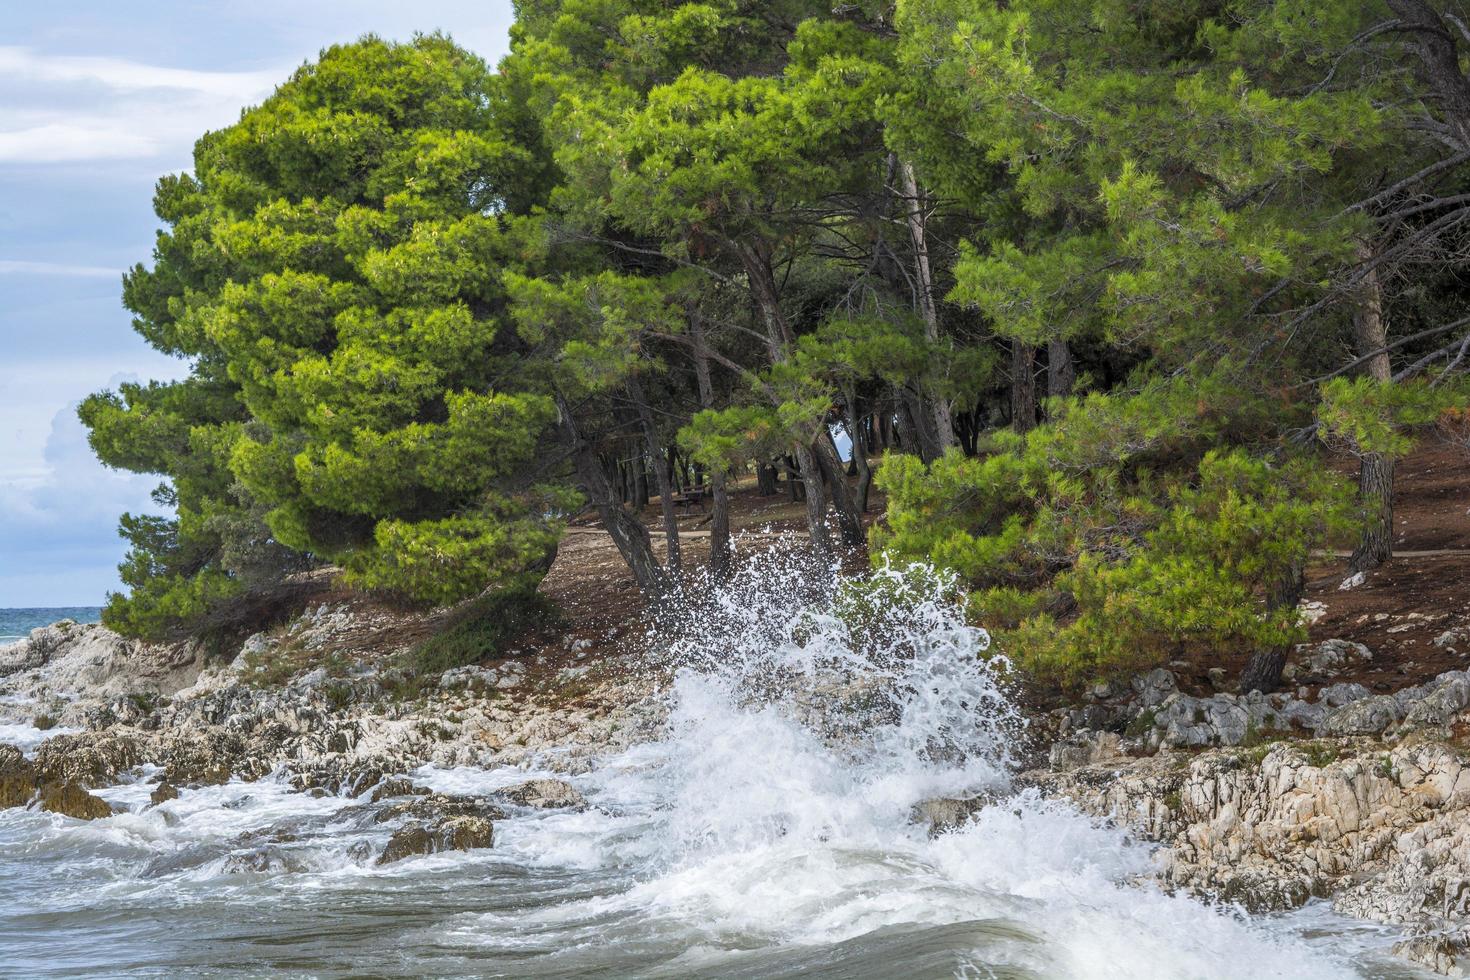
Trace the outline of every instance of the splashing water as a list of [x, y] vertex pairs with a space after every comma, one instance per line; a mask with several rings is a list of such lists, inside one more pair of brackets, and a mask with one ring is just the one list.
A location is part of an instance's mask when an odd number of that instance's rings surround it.
[[[950, 581], [926, 568], [884, 569], [845, 585], [797, 560], [758, 562], [713, 596], [668, 652], [667, 731], [574, 779], [594, 805], [582, 812], [525, 812], [498, 822], [493, 850], [432, 856], [381, 869], [360, 858], [362, 838], [387, 831], [353, 817], [361, 801], [294, 795], [272, 781], [196, 790], [160, 807], [144, 810], [142, 785], [108, 791], [133, 811], [89, 825], [32, 812], [0, 811], [0, 888], [7, 897], [0, 909], [0, 959], [24, 974], [346, 975], [891, 978], [895, 977], [1177, 978], [1421, 976], [1384, 955], [1390, 934], [1313, 909], [1294, 917], [1257, 920], [1164, 892], [1148, 882], [1150, 849], [1066, 806], [1011, 785], [1012, 753], [1024, 725], [1003, 691], [1004, 661], [988, 654], [986, 634], [965, 624]], [[412, 775], [420, 784], [445, 792], [485, 792], [528, 777], [525, 770], [422, 769]], [[936, 797], [978, 799], [973, 820], [937, 837], [915, 818], [915, 805]]]

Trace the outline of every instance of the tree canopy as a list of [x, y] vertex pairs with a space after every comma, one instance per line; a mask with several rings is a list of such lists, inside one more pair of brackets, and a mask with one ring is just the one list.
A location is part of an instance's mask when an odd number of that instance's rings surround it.
[[[160, 180], [155, 261], [127, 274], [123, 298], [148, 342], [191, 362], [187, 380], [97, 394], [81, 408], [97, 452], [108, 464], [161, 475], [175, 519], [123, 518], [132, 549], [108, 621], [138, 634], [183, 627], [284, 575], [329, 562], [353, 584], [435, 604], [534, 583], [548, 566], [567, 515], [592, 506], [651, 599], [676, 602], [686, 578], [672, 501], [692, 465], [714, 494], [712, 575], [728, 573], [728, 483], [741, 473], [785, 474], [820, 556], [851, 548], [953, 567], [971, 590], [973, 610], [1024, 663], [1067, 679], [1184, 653], [1242, 647], [1259, 653], [1246, 683], [1269, 688], [1297, 621], [1304, 568], [1315, 548], [1350, 541], [1357, 569], [1389, 559], [1394, 464], [1422, 434], [1465, 409], [1470, 330], [1461, 310], [1470, 164], [1470, 81], [1459, 66], [1465, 28], [1431, 0], [1235, 0], [1200, 2], [905, 0], [892, 4], [528, 0], [518, 4], [510, 55], [494, 70], [437, 34], [398, 44], [372, 38], [326, 50], [233, 126], [200, 138], [193, 171]], [[656, 494], [668, 543], [660, 558], [639, 509]], [[1356, 493], [1331, 464], [1345, 454], [1359, 465]], [[868, 515], [872, 486], [885, 496], [877, 524]]]

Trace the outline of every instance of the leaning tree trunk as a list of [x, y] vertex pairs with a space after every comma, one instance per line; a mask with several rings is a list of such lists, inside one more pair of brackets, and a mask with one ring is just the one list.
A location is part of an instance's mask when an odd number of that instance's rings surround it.
[[[918, 304], [925, 327], [926, 339], [936, 353], [933, 364], [947, 363], [947, 359], [937, 356], [940, 334], [927, 242], [926, 221], [923, 204], [912, 165], [904, 160], [897, 168], [901, 178], [908, 226], [913, 247]], [[949, 402], [942, 392], [942, 386], [931, 378], [926, 391], [933, 429], [935, 455], [941, 455], [955, 445], [955, 435]]]
[[1016, 433], [1026, 433], [1036, 426], [1037, 400], [1035, 377], [1035, 348], [1018, 340], [1011, 340], [1011, 426]]
[[657, 604], [667, 601], [673, 594], [673, 582], [654, 555], [648, 530], [637, 517], [622, 505], [617, 490], [609, 480], [594, 447], [579, 435], [573, 424], [570, 409], [562, 405], [563, 425], [574, 446], [574, 458], [578, 479], [623, 558], [631, 570], [640, 589], [649, 600]]
[[849, 547], [860, 547], [866, 544], [866, 536], [857, 504], [846, 481], [837, 451], [829, 431], [818, 436], [811, 446], [811, 451], [831, 492], [833, 508], [836, 513], [843, 543]]
[[814, 554], [822, 561], [830, 560], [833, 550], [826, 521], [826, 500], [819, 465], [810, 448], [800, 444], [794, 451], [797, 464], [801, 472], [805, 496], [808, 528]]
[[[1364, 513], [1364, 523], [1359, 542], [1350, 560], [1350, 570], [1355, 573], [1366, 572], [1392, 557], [1394, 460], [1380, 453], [1368, 453], [1361, 456], [1359, 475], [1359, 497]], [[1365, 373], [1380, 384], [1392, 384], [1392, 374], [1389, 353], [1383, 350], [1387, 342], [1387, 329], [1383, 314], [1381, 284], [1375, 268], [1365, 276], [1353, 319], [1355, 342], [1360, 356], [1374, 355], [1365, 363]], [[1357, 250], [1359, 261], [1372, 261], [1374, 251], [1365, 243], [1359, 243]]]
[[[1253, 652], [1243, 669], [1240, 681], [1240, 693], [1246, 694], [1253, 690], [1268, 694], [1274, 691], [1280, 682], [1290, 648], [1289, 644]], [[1268, 613], [1280, 613], [1285, 610], [1294, 610], [1299, 604], [1305, 589], [1305, 570], [1302, 564], [1294, 564], [1285, 571], [1280, 581], [1268, 589], [1267, 598]]]

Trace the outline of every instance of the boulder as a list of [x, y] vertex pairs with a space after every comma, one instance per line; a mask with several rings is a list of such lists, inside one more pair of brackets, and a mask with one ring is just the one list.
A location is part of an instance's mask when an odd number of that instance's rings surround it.
[[104, 818], [112, 815], [112, 808], [107, 802], [87, 792], [83, 787], [71, 782], [48, 782], [40, 784], [39, 793], [39, 809], [80, 819], [89, 820]]
[[34, 762], [40, 782], [75, 783], [84, 787], [95, 787], [115, 783], [118, 774], [138, 765], [143, 760], [139, 742], [131, 736], [90, 732], [78, 734], [54, 736], [42, 743], [36, 752]]
[[911, 822], [927, 827], [930, 836], [936, 836], [963, 825], [976, 813], [985, 807], [992, 798], [985, 796], [964, 798], [937, 798], [921, 801], [913, 806], [910, 813]]
[[489, 819], [473, 816], [455, 816], [429, 823], [414, 823], [400, 829], [393, 834], [377, 863], [386, 865], [412, 857], [452, 850], [463, 851], [491, 847], [493, 843], [493, 823]]
[[1202, 699], [1187, 695], [1177, 694], [1170, 696], [1156, 712], [1155, 725], [1163, 730], [1162, 743], [1174, 747], [1196, 747], [1212, 745], [1238, 745], [1243, 741], [1250, 726], [1250, 714], [1235, 696], [1224, 694]]
[[0, 744], [0, 809], [27, 806], [35, 795], [36, 774], [34, 768], [18, 748], [7, 744]]
[[577, 789], [564, 781], [552, 779], [535, 779], [499, 790], [494, 794], [496, 798], [518, 805], [542, 809], [548, 809], [568, 807], [584, 807], [586, 803], [585, 799]]
[[172, 784], [166, 780], [158, 784], [150, 795], [150, 801], [152, 805], [158, 805], [165, 802], [177, 799], [179, 796], [179, 790]]
[[1363, 644], [1347, 640], [1333, 638], [1314, 644], [1301, 644], [1296, 649], [1296, 654], [1301, 670], [1311, 675], [1326, 677], [1335, 676], [1356, 665], [1373, 660], [1373, 652]]
[[1096, 732], [1083, 729], [1053, 743], [1049, 751], [1049, 766], [1057, 772], [1093, 764], [1122, 756], [1121, 739], [1115, 732]]
[[1394, 697], [1387, 695], [1377, 695], [1354, 701], [1328, 713], [1317, 727], [1317, 735], [1325, 736], [1375, 735], [1383, 732], [1402, 717], [1402, 710]]

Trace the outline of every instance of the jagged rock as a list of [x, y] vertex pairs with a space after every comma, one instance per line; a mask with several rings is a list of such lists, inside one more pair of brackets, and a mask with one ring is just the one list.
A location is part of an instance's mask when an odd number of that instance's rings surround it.
[[150, 801], [152, 805], [158, 805], [165, 802], [177, 799], [179, 796], [179, 791], [174, 785], [167, 781], [163, 781], [154, 789], [150, 795]]
[[1354, 701], [1327, 714], [1317, 728], [1317, 734], [1325, 736], [1373, 735], [1382, 733], [1402, 717], [1402, 710], [1394, 697], [1387, 695], [1377, 695]]
[[84, 788], [73, 782], [44, 782], [39, 786], [38, 800], [40, 809], [81, 819], [90, 820], [104, 818], [112, 815], [112, 808], [107, 802], [87, 792]]
[[1316, 644], [1301, 644], [1295, 650], [1301, 669], [1312, 675], [1324, 677], [1334, 676], [1353, 666], [1373, 660], [1373, 652], [1363, 644], [1334, 637]]
[[1438, 974], [1451, 977], [1470, 977], [1470, 930], [1463, 926], [1458, 928], [1425, 931], [1397, 943], [1393, 947], [1394, 954], [1425, 967]]
[[41, 744], [35, 754], [34, 762], [39, 782], [74, 783], [84, 787], [97, 787], [115, 782], [118, 775], [143, 761], [139, 742], [131, 737], [106, 733], [86, 733], [54, 736]]
[[1093, 764], [1122, 756], [1121, 739], [1115, 732], [1095, 732], [1084, 729], [1054, 742], [1049, 751], [1049, 765], [1053, 770], [1062, 771]]
[[1339, 683], [1322, 688], [1319, 692], [1319, 702], [1330, 707], [1339, 707], [1371, 696], [1371, 692], [1366, 687], [1357, 683]]
[[432, 793], [423, 796], [390, 805], [378, 813], [377, 822], [381, 823], [402, 817], [432, 823], [455, 817], [474, 817], [489, 820], [501, 819], [505, 813], [487, 798], [449, 795]]
[[1395, 698], [1404, 714], [1403, 728], [1407, 729], [1420, 728], [1441, 728], [1450, 724], [1470, 703], [1470, 675], [1463, 671], [1446, 672], [1422, 687], [1396, 694]]
[[386, 865], [411, 857], [451, 850], [467, 851], [479, 848], [487, 848], [493, 846], [493, 825], [490, 819], [473, 816], [454, 816], [429, 824], [413, 824], [394, 832], [377, 864]]
[[370, 801], [375, 803], [387, 799], [398, 797], [420, 795], [418, 796], [430, 795], [430, 790], [415, 785], [409, 780], [404, 778], [384, 779], [374, 791]]
[[535, 779], [496, 791], [495, 797], [517, 805], [545, 809], [565, 807], [582, 807], [586, 805], [585, 799], [577, 789], [565, 781], [550, 779]]
[[36, 775], [34, 767], [25, 758], [20, 749], [8, 744], [0, 744], [0, 809], [28, 805], [35, 794]]
[[1197, 747], [1211, 745], [1238, 745], [1244, 738], [1251, 722], [1249, 712], [1232, 695], [1217, 695], [1204, 699], [1182, 694], [1170, 695], [1156, 713], [1155, 725], [1162, 730], [1162, 743], [1174, 747]]
[[1161, 704], [1178, 689], [1176, 677], [1173, 673], [1163, 668], [1157, 668], [1132, 678], [1131, 686], [1136, 693], [1140, 707], [1144, 709], [1154, 708]]
[[991, 801], [991, 797], [982, 795], [968, 798], [937, 798], [921, 801], [913, 806], [910, 813], [910, 822], [927, 827], [931, 836], [936, 836], [962, 825]]

